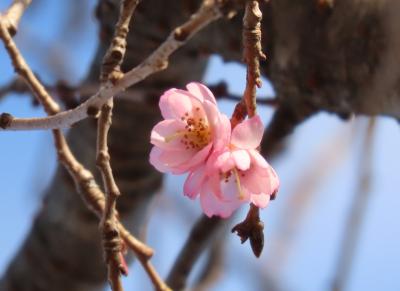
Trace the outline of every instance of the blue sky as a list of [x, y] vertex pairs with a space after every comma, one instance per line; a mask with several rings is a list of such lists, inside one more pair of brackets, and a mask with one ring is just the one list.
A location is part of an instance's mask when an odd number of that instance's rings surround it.
[[[224, 252], [226, 260], [223, 275], [212, 290], [244, 290], [255, 274], [280, 282], [283, 290], [306, 291], [329, 290], [337, 262], [338, 252], [351, 202], [357, 188], [359, 167], [367, 121], [364, 116], [345, 123], [332, 115], [321, 113], [307, 121], [297, 129], [291, 138], [285, 153], [272, 163], [281, 178], [281, 189], [277, 199], [262, 214], [266, 229], [266, 245], [261, 258], [257, 260], [253, 256], [248, 245], [240, 245], [239, 240], [236, 236], [228, 234]], [[368, 209], [362, 225], [360, 238], [347, 290], [400, 290], [400, 282], [397, 278], [400, 262], [400, 231], [397, 226], [400, 204], [397, 184], [400, 171], [400, 159], [398, 153], [400, 146], [400, 134], [397, 122], [388, 118], [377, 118], [372, 157], [372, 181]], [[57, 164], [50, 133], [42, 131], [31, 132], [0, 132], [0, 186], [0, 232], [8, 235], [0, 237], [0, 273], [4, 271], [9, 260], [17, 250], [30, 226], [34, 215], [40, 205], [40, 195], [46, 188]], [[17, 41], [30, 64], [43, 80], [52, 83], [61, 75], [74, 84], [84, 77], [95, 51], [97, 35], [92, 9], [95, 1], [87, 1], [87, 8], [84, 12], [87, 21], [79, 33], [72, 35], [60, 35], [60, 30], [69, 23], [68, 13], [60, 13], [69, 7], [64, 1], [44, 1], [34, 7], [24, 16]], [[149, 244], [156, 249], [155, 264], [161, 274], [165, 276], [184, 241], [190, 228], [189, 222], [195, 221], [200, 209], [198, 202], [194, 203], [181, 195], [183, 178], [169, 176], [161, 196], [155, 201], [149, 227]], [[219, 57], [213, 57], [205, 78], [206, 84], [223, 80], [227, 81], [230, 89], [240, 95], [244, 90], [245, 69], [237, 64], [225, 64]], [[45, 115], [40, 108], [32, 106], [30, 96], [10, 96], [0, 101], [0, 112], [8, 112], [20, 117]], [[150, 285], [139, 265], [135, 265], [125, 282], [128, 290], [146, 290]], [[12, 70], [2, 45], [0, 51], [0, 84], [4, 84], [12, 78]], [[69, 65], [55, 75], [51, 70], [51, 56], [60, 50]], [[287, 208], [296, 193], [303, 198], [297, 202], [296, 212]], [[268, 108], [260, 108], [260, 114], [267, 123], [273, 111]], [[221, 101], [221, 109], [229, 115], [234, 104]], [[260, 95], [272, 95], [272, 90], [265, 81]], [[174, 232], [160, 230], [160, 220]], [[238, 215], [238, 220], [246, 214], [245, 206]], [[318, 184], [312, 180], [318, 175]], [[0, 8], [4, 8], [7, 3], [2, 2]]]

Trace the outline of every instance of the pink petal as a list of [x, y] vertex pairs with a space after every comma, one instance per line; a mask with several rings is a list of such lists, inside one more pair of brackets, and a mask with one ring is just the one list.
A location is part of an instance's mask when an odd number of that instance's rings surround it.
[[172, 139], [165, 140], [165, 138], [171, 137], [178, 132], [185, 129], [185, 123], [179, 120], [168, 119], [162, 121], [155, 125], [151, 133], [151, 142], [152, 144], [164, 149], [183, 149], [185, 146], [181, 142], [181, 137], [177, 137]]
[[248, 151], [251, 157], [251, 161], [253, 165], [254, 163], [257, 167], [261, 167], [267, 169], [271, 167], [265, 159], [257, 150], [252, 149]]
[[256, 206], [260, 208], [265, 208], [268, 204], [270, 200], [270, 195], [263, 193], [259, 193], [261, 194], [253, 194], [250, 199], [252, 203]]
[[234, 173], [232, 173], [232, 175], [228, 180], [226, 183], [225, 180], [221, 180], [220, 183], [221, 201], [225, 203], [241, 204], [245, 202], [249, 201], [249, 193], [245, 187], [243, 187], [242, 182], [240, 176], [239, 177], [239, 185], [236, 181], [236, 177]]
[[200, 193], [200, 202], [203, 210], [205, 214], [209, 217], [215, 216], [219, 216], [223, 218], [227, 218], [239, 207], [241, 203], [225, 203], [220, 200], [212, 191], [211, 187], [208, 183], [204, 183]]
[[234, 159], [237, 168], [243, 171], [248, 170], [250, 167], [250, 157], [249, 153], [245, 150], [233, 150], [232, 153], [233, 161]]
[[220, 188], [220, 192], [222, 193], [221, 198], [222, 201], [226, 203], [238, 200], [240, 194], [236, 182], [234, 174], [232, 174], [229, 178], [227, 182], [223, 179], [221, 180], [219, 184]]
[[252, 194], [260, 194], [264, 193], [268, 195], [271, 195], [278, 190], [279, 186], [279, 180], [275, 172], [272, 167], [264, 168], [260, 167], [256, 165], [252, 164], [250, 169], [244, 173], [244, 177], [242, 177], [243, 186]]
[[170, 169], [164, 165], [165, 164], [160, 161], [160, 155], [164, 152], [163, 150], [159, 148], [154, 146], [151, 151], [150, 154], [150, 164], [154, 166], [158, 171], [165, 173], [170, 171]]
[[212, 130], [219, 124], [220, 120], [220, 113], [216, 105], [207, 100], [205, 100], [204, 104], [203, 102], [203, 107], [205, 111], [209, 125], [210, 125]]
[[272, 190], [271, 185], [271, 174], [270, 169], [273, 169], [269, 165], [266, 167], [262, 167], [257, 163], [252, 160], [250, 169], [244, 172], [244, 177], [242, 178], [243, 182], [245, 188], [249, 190], [251, 194], [257, 194], [264, 193], [271, 194]]
[[220, 114], [219, 122], [215, 128], [214, 137], [213, 135], [214, 150], [217, 151], [221, 150], [226, 146], [227, 146], [230, 140], [231, 130], [231, 126], [230, 122], [228, 118], [225, 114]]
[[263, 136], [264, 128], [260, 118], [258, 115], [255, 116], [240, 123], [233, 129], [232, 134], [231, 143], [238, 148], [243, 149], [254, 149], [258, 147], [261, 142], [262, 136]]
[[190, 93], [191, 93], [197, 97], [200, 101], [207, 100], [215, 104], [217, 104], [214, 96], [212, 92], [207, 87], [200, 83], [194, 82], [192, 82], [188, 84], [187, 83], [186, 87]]
[[205, 162], [210, 152], [212, 145], [211, 143], [199, 151], [194, 154], [190, 160], [189, 159], [187, 163], [181, 165], [180, 168], [184, 170], [184, 172], [185, 172], [199, 165], [200, 163]]
[[269, 168], [270, 174], [270, 179], [271, 195], [273, 194], [271, 193], [275, 193], [279, 190], [280, 182], [278, 176], [275, 171], [272, 167]]
[[170, 172], [174, 174], [180, 174], [188, 170], [181, 166], [190, 161], [191, 157], [196, 154], [191, 150], [175, 150], [177, 151], [159, 149], [158, 147], [154, 147], [151, 153], [150, 158], [150, 163], [157, 168], [160, 172]]
[[220, 153], [216, 153], [218, 154], [215, 160], [214, 166], [218, 168], [224, 173], [229, 171], [233, 168], [235, 167], [235, 162], [232, 157], [231, 152], [228, 150], [225, 151]]
[[175, 90], [175, 87], [164, 92], [159, 101], [159, 107], [161, 111], [161, 114], [164, 119], [174, 119], [175, 117], [170, 111], [169, 105], [168, 103], [168, 99], [171, 94], [174, 94]]
[[184, 186], [184, 195], [185, 195], [192, 199], [196, 198], [200, 191], [201, 184], [202, 184], [205, 177], [205, 166], [202, 166], [197, 169], [189, 174], [185, 181]]
[[191, 98], [193, 98], [191, 94], [183, 90], [175, 89], [170, 89], [163, 94], [160, 98], [159, 105], [162, 115], [166, 119], [180, 119], [185, 116], [186, 113], [192, 113], [192, 102]]

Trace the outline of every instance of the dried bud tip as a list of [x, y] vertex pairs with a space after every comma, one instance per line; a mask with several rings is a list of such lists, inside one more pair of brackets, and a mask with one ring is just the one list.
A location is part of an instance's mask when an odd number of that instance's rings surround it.
[[240, 223], [233, 227], [232, 232], [236, 232], [240, 238], [242, 245], [249, 238], [252, 250], [254, 254], [257, 258], [260, 256], [264, 246], [264, 231], [263, 233], [264, 226], [263, 222], [259, 219], [259, 210], [255, 205], [251, 205], [250, 209], [244, 221]]
[[259, 258], [262, 252], [264, 245], [264, 234], [263, 232], [264, 226], [263, 222], [259, 221], [257, 225], [256, 224], [250, 236], [250, 244], [253, 252], [256, 257]]

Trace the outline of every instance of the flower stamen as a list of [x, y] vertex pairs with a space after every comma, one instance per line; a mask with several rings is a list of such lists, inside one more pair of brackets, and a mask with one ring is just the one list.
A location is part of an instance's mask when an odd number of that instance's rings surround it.
[[243, 193], [240, 181], [238, 170], [235, 168], [234, 167], [232, 171], [234, 172], [236, 185], [238, 189], [239, 195], [239, 197], [238, 195], [239, 200], [243, 200], [245, 198]]
[[185, 145], [186, 149], [193, 149], [200, 150], [209, 144], [211, 140], [211, 134], [212, 136], [211, 130], [207, 122], [204, 118], [200, 118], [190, 117], [187, 112], [181, 118], [186, 124], [184, 129], [176, 132], [168, 136], [164, 137], [164, 141], [167, 143], [177, 138], [181, 138], [181, 143]]

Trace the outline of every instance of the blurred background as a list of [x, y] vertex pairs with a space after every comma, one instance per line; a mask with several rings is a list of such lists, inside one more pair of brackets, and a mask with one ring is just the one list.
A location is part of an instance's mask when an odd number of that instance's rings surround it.
[[[265, 227], [265, 247], [260, 259], [255, 258], [248, 243], [241, 245], [238, 237], [226, 229], [226, 240], [216, 244], [212, 264], [215, 268], [214, 283], [202, 290], [279, 290], [312, 291], [333, 290], [338, 281], [345, 291], [366, 290], [400, 290], [398, 275], [400, 264], [400, 231], [398, 227], [400, 200], [398, 185], [400, 169], [400, 133], [395, 119], [381, 118], [353, 117], [346, 122], [326, 113], [319, 113], [299, 126], [289, 139], [283, 152], [270, 162], [280, 176], [281, 187], [276, 200], [261, 212]], [[98, 27], [94, 16], [95, 0], [77, 1], [36, 0], [23, 17], [16, 41], [30, 65], [44, 83], [52, 85], [61, 80], [72, 86], [79, 84], [86, 76], [98, 45]], [[41, 207], [41, 196], [51, 180], [56, 167], [56, 156], [49, 131], [29, 132], [0, 132], [0, 277], [17, 251], [29, 229], [36, 211]], [[182, 195], [183, 176], [167, 176], [162, 192], [153, 202], [148, 231], [148, 244], [156, 250], [153, 262], [163, 277], [167, 275], [193, 224], [201, 212], [198, 201], [193, 202]], [[224, 80], [233, 93], [240, 95], [245, 87], [245, 69], [241, 64], [225, 63], [220, 57], [212, 56], [203, 82], [210, 85]], [[40, 106], [36, 106], [29, 94], [0, 94], [0, 112], [8, 112], [19, 117], [45, 116]], [[130, 267], [130, 275], [123, 280], [127, 290], [152, 290], [146, 275], [137, 263]], [[0, 87], [4, 87], [14, 78], [13, 69], [2, 45], [0, 51]], [[205, 253], [189, 279], [195, 282], [208, 259]], [[274, 97], [274, 91], [267, 79], [258, 95], [270, 98]], [[267, 125], [274, 108], [259, 106], [259, 112]], [[220, 100], [220, 106], [223, 112], [230, 115], [236, 103]], [[248, 207], [244, 206], [238, 212], [230, 228], [245, 217]], [[7, 7], [10, 1], [1, 1], [0, 9]]]

